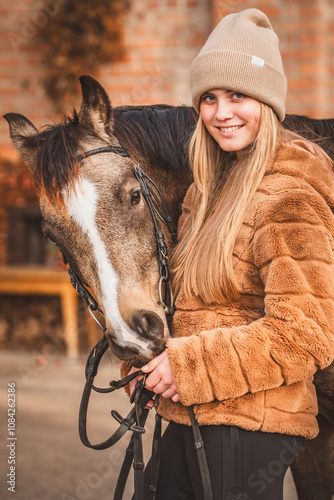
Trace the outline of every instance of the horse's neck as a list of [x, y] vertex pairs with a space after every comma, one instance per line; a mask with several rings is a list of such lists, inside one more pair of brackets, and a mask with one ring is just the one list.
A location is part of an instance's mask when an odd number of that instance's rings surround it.
[[147, 175], [152, 178], [161, 190], [169, 213], [173, 220], [174, 227], [176, 225], [181, 213], [182, 203], [186, 193], [192, 181], [192, 177], [188, 167], [176, 173], [174, 170], [167, 171], [163, 170], [158, 166], [152, 167], [147, 164], [146, 171]]

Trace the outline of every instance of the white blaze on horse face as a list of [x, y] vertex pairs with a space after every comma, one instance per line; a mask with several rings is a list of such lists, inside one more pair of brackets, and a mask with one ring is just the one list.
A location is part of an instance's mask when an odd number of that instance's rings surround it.
[[[115, 328], [116, 339], [124, 348], [124, 342], [134, 344], [144, 349], [147, 349], [148, 343], [138, 338], [136, 334], [130, 329], [123, 320], [118, 308], [117, 293], [118, 278], [109, 259], [105, 246], [96, 227], [96, 215], [98, 203], [98, 194], [96, 186], [90, 181], [84, 178], [76, 180], [72, 189], [65, 189], [63, 193], [66, 206], [69, 216], [73, 218], [78, 225], [88, 237], [94, 252], [97, 265], [102, 295], [105, 314]], [[118, 338], [120, 334], [123, 338]]]

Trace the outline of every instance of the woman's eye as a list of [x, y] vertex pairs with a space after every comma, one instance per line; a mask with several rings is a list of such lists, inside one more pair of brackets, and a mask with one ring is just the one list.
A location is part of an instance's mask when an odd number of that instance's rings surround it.
[[215, 96], [211, 95], [203, 95], [201, 99], [204, 102], [213, 102], [215, 100]]
[[139, 191], [134, 191], [131, 196], [131, 205], [135, 205], [139, 204], [139, 203], [141, 199], [141, 192]]
[[238, 93], [234, 93], [233, 96], [236, 100], [241, 100], [244, 96], [244, 94], [237, 92]]

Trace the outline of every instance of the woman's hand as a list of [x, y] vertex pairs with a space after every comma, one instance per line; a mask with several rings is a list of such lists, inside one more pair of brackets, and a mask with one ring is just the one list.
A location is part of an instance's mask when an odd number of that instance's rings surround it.
[[167, 353], [166, 349], [159, 355], [142, 368], [142, 372], [149, 374], [146, 380], [145, 388], [157, 394], [161, 394], [162, 397], [167, 398], [171, 398], [174, 402], [178, 402], [179, 400]]

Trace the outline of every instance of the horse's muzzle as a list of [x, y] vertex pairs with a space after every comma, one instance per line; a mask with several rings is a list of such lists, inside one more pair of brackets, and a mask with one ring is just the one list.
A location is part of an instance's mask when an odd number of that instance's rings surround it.
[[145, 310], [140, 310], [133, 315], [132, 321], [132, 325], [133, 330], [138, 332], [141, 338], [149, 340], [154, 342], [155, 341], [164, 338], [164, 334], [165, 330], [164, 324], [161, 318], [155, 313], [151, 311]]
[[132, 332], [135, 332], [140, 344], [147, 345], [146, 348], [131, 342], [130, 344], [118, 337], [112, 329], [107, 329], [106, 336], [111, 349], [117, 358], [128, 361], [131, 360], [132, 364], [138, 367], [142, 366], [161, 353], [165, 348], [165, 341], [168, 334], [168, 329], [166, 336], [164, 322], [156, 313], [146, 310], [139, 310], [132, 317], [129, 326]]

